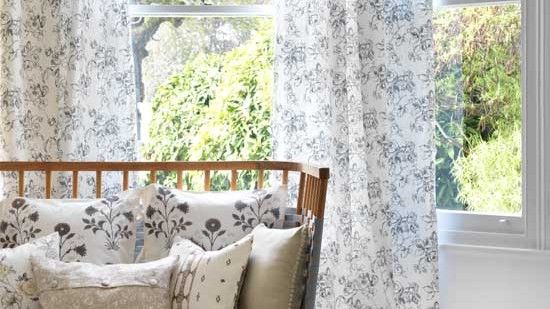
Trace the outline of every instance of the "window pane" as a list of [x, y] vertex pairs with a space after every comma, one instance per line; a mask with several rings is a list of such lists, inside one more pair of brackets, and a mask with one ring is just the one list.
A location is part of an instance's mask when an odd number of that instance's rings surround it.
[[436, 191], [438, 208], [502, 214], [521, 214], [521, 135], [521, 100], [520, 25], [521, 17], [519, 5], [510, 4], [477, 7], [453, 8], [443, 8], [436, 11], [433, 21], [436, 59], [436, 80], [437, 122], [436, 135], [437, 147], [436, 170]]
[[[267, 160], [271, 154], [270, 120], [273, 71], [273, 50], [272, 46], [273, 26], [272, 18], [249, 17], [245, 18], [145, 18], [133, 26], [132, 35], [136, 73], [140, 117], [139, 122], [142, 159], [157, 161], [182, 160]], [[211, 176], [213, 190], [229, 189], [228, 174], [216, 173]], [[189, 189], [202, 188], [202, 175], [192, 173], [184, 177], [184, 182]], [[238, 179], [239, 187], [248, 189], [254, 186], [255, 177], [249, 172]], [[159, 174], [159, 181], [173, 185], [176, 180], [176, 174]]]
[[130, 0], [130, 3], [139, 4], [154, 4], [177, 5], [242, 5], [265, 4], [271, 4], [273, 0]]

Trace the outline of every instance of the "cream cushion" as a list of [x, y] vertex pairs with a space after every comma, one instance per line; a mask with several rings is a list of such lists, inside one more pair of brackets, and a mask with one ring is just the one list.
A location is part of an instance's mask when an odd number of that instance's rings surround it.
[[262, 225], [258, 225], [251, 234], [254, 238], [254, 242], [249, 260], [247, 273], [239, 300], [239, 309], [251, 309], [258, 308], [267, 309], [300, 308], [305, 286], [306, 259], [309, 241], [309, 231], [306, 225], [291, 229], [270, 229]]
[[148, 186], [142, 190], [142, 198], [145, 209], [144, 224], [144, 244], [140, 261], [148, 261], [167, 256], [177, 236], [191, 240], [207, 251], [213, 251], [221, 249], [241, 239], [252, 231], [256, 225], [263, 223], [271, 227], [281, 228], [283, 225], [287, 194], [286, 186], [249, 191], [209, 192], [188, 192], [161, 186], [155, 184]]
[[40, 304], [45, 309], [70, 309], [74, 308], [87, 309], [106, 309], [110, 308], [125, 309], [171, 309], [170, 286], [171, 276], [178, 264], [178, 257], [174, 256], [147, 263], [135, 264], [93, 265], [95, 264], [74, 262], [66, 263], [49, 259], [33, 256], [32, 265], [37, 287], [40, 292]]
[[139, 195], [137, 191], [126, 191], [116, 196], [100, 199], [47, 199], [15, 198], [3, 200], [0, 204], [0, 247], [9, 248], [17, 246], [54, 232], [58, 233], [60, 237], [60, 260], [68, 262], [78, 261], [101, 264], [130, 263], [134, 261], [134, 255], [136, 240], [136, 218], [140, 210]]
[[218, 251], [206, 251], [189, 240], [177, 237], [169, 255], [180, 255], [181, 267], [176, 276], [174, 284], [173, 309], [235, 309], [242, 284], [242, 279], [245, 273], [249, 256], [252, 248], [252, 236], [248, 236]]
[[26, 244], [14, 248], [0, 250], [0, 308], [40, 309], [38, 301], [37, 292], [33, 283], [33, 277], [31, 263], [30, 259], [33, 254], [38, 256], [59, 259], [59, 236], [56, 232], [51, 234], [34, 240]]

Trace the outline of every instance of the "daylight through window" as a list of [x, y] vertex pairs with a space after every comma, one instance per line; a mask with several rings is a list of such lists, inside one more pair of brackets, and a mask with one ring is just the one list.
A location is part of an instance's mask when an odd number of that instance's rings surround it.
[[521, 159], [522, 119], [520, 46], [521, 22], [520, 6], [515, 4], [438, 8], [434, 14], [434, 32], [436, 60], [436, 84], [437, 118], [436, 139], [437, 145], [436, 178], [437, 207], [441, 209], [463, 210], [481, 213], [521, 215], [522, 211]]
[[[271, 141], [270, 130], [273, 72], [273, 22], [271, 17], [250, 16], [242, 17], [143, 17], [133, 22], [132, 34], [138, 89], [140, 120], [140, 154], [142, 159], [156, 161], [176, 160], [181, 161], [204, 160], [260, 160], [269, 159], [271, 155]], [[212, 190], [225, 190], [229, 188], [229, 174], [217, 171], [212, 177]], [[250, 188], [254, 186], [254, 175], [247, 171], [239, 176], [238, 188]], [[202, 179], [191, 173], [184, 178], [186, 187], [192, 189], [202, 184]], [[159, 179], [162, 183], [175, 184], [175, 174], [159, 173]], [[260, 1], [218, 1], [211, 4], [256, 4]]]

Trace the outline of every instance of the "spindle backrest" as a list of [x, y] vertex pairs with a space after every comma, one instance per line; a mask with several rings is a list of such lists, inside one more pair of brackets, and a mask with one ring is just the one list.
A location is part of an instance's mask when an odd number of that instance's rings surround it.
[[282, 171], [282, 184], [288, 184], [289, 173], [299, 173], [300, 178], [297, 203], [297, 213], [310, 217], [322, 218], [324, 214], [325, 201], [329, 174], [329, 169], [296, 162], [278, 161], [208, 161], [186, 162], [23, 162], [19, 161], [15, 162], [0, 162], [0, 171], [18, 172], [18, 192], [20, 196], [24, 195], [26, 172], [43, 172], [45, 176], [45, 198], [51, 198], [52, 184], [52, 174], [56, 172], [72, 172], [72, 198], [78, 197], [79, 179], [79, 172], [95, 172], [96, 184], [96, 198], [102, 197], [102, 175], [106, 172], [122, 172], [122, 190], [127, 190], [129, 186], [129, 172], [148, 171], [151, 183], [157, 182], [157, 172], [162, 171], [176, 171], [176, 187], [181, 190], [183, 186], [183, 171], [202, 171], [204, 176], [204, 191], [210, 191], [211, 177], [213, 171], [231, 171], [230, 185], [232, 190], [237, 190], [237, 183], [238, 171], [247, 170], [254, 170], [258, 172], [257, 186], [261, 189], [264, 185], [264, 172], [269, 171]]

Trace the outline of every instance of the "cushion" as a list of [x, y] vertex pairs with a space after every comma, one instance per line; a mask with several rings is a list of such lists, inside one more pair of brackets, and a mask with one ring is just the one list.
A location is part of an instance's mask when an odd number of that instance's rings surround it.
[[40, 292], [40, 303], [44, 309], [62, 309], [66, 308], [95, 309], [104, 309], [108, 308], [127, 309], [153, 308], [166, 309], [171, 308], [170, 285], [171, 276], [178, 264], [178, 257], [174, 256], [147, 263], [135, 264], [97, 265], [89, 263], [82, 263], [74, 262], [68, 263], [32, 256], [32, 265], [37, 287]]
[[40, 308], [38, 301], [38, 294], [34, 288], [32, 271], [30, 258], [32, 254], [38, 256], [59, 259], [59, 237], [57, 232], [34, 240], [28, 243], [12, 249], [0, 249], [0, 308], [13, 308], [36, 309]]
[[252, 233], [254, 240], [248, 266], [247, 273], [239, 301], [239, 309], [247, 309], [260, 308], [265, 309], [300, 308], [305, 286], [306, 259], [310, 241], [309, 230], [306, 225], [292, 229], [280, 230], [269, 229], [263, 225], [258, 225]]
[[139, 195], [131, 192], [126, 192], [121, 195], [103, 199], [89, 200], [68, 199], [60, 200], [53, 200], [22, 198], [7, 199], [0, 203], [0, 247], [13, 247], [27, 242], [38, 237], [57, 231], [61, 237], [60, 252], [61, 261], [81, 261], [99, 264], [128, 263], [134, 261], [134, 255], [136, 228], [135, 217], [139, 208]]
[[246, 269], [249, 256], [252, 246], [252, 236], [246, 237], [218, 251], [206, 251], [189, 240], [176, 237], [174, 245], [170, 251], [170, 255], [180, 255], [181, 267], [175, 278], [173, 302], [173, 308], [190, 309], [234, 309], [237, 303], [243, 276]]
[[244, 237], [259, 223], [278, 228], [282, 227], [287, 196], [286, 186], [278, 187], [264, 190], [221, 192], [188, 192], [167, 188], [157, 185], [151, 185], [144, 189], [143, 203], [145, 207], [144, 226], [144, 247], [140, 259], [146, 261], [157, 259], [166, 256], [176, 236], [190, 239], [207, 251], [212, 250], [218, 250]]

